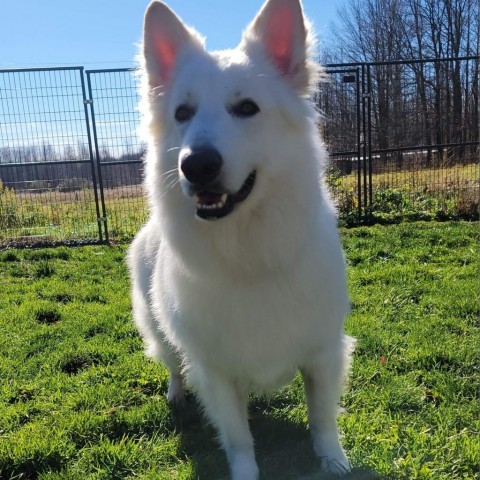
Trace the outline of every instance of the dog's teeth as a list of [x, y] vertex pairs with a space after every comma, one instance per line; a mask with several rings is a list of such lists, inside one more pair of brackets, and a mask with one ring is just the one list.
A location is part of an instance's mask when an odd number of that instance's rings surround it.
[[217, 203], [208, 204], [204, 204], [197, 201], [197, 208], [202, 209], [206, 209], [211, 210], [216, 209], [220, 209], [224, 208], [227, 200], [228, 194], [223, 194], [220, 199]]

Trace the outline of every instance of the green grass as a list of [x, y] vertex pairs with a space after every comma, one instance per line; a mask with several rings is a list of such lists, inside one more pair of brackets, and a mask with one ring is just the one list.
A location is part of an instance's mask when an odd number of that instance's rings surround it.
[[[168, 375], [163, 367], [144, 358], [141, 342], [131, 322], [128, 279], [124, 262], [125, 247], [89, 246], [90, 247], [0, 251], [0, 479], [215, 479], [228, 478], [225, 456], [217, 449], [214, 432], [205, 423], [193, 398], [182, 408], [170, 409], [165, 402]], [[478, 386], [479, 332], [476, 325], [478, 278], [478, 223], [457, 223], [447, 222], [365, 227], [342, 231], [348, 262], [348, 276], [354, 310], [346, 323], [348, 332], [359, 339], [340, 423], [347, 451], [356, 468], [348, 479], [475, 479], [480, 458]], [[251, 423], [263, 479], [328, 479], [318, 472], [306, 429], [306, 415], [301, 381], [297, 376], [291, 385], [269, 398], [252, 398]]]

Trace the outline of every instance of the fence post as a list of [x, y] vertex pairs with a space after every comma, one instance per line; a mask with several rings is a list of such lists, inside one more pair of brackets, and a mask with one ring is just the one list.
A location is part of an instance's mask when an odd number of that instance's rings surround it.
[[[92, 91], [91, 85], [90, 72], [86, 71], [89, 97], [88, 104], [90, 105], [91, 121], [92, 126], [96, 161], [99, 182], [98, 185], [100, 192], [100, 198], [102, 213], [102, 215], [98, 214], [99, 227], [101, 228], [101, 223], [104, 226], [105, 240], [108, 244], [109, 240], [109, 234], [108, 229], [106, 208], [105, 206], [104, 189], [101, 166], [100, 154], [98, 144], [98, 139], [96, 125]], [[97, 199], [97, 192], [94, 193]], [[98, 207], [98, 200], [97, 202], [97, 209]]]
[[[372, 171], [372, 104], [372, 97], [371, 78], [371, 66], [367, 64], [367, 112], [368, 132], [367, 141], [368, 163], [368, 202], [366, 205], [366, 213], [369, 218], [372, 214], [373, 203], [372, 182], [373, 184]], [[365, 189], [367, 190], [367, 185], [365, 185]]]
[[[102, 219], [100, 215], [99, 201], [98, 199], [97, 180], [95, 170], [95, 166], [93, 152], [91, 135], [89, 122], [88, 109], [87, 105], [92, 101], [87, 99], [86, 94], [84, 78], [84, 69], [82, 66], [79, 70], [83, 99], [86, 126], [88, 142], [89, 154], [91, 167], [93, 187], [97, 219], [99, 237], [99, 241], [103, 243], [102, 224]], [[108, 241], [108, 235], [105, 240]]]
[[[360, 220], [362, 215], [361, 198], [361, 190], [362, 192], [361, 183], [361, 168], [362, 146], [362, 137], [363, 137], [361, 128], [362, 122], [361, 88], [363, 92], [363, 72], [362, 75], [362, 80], [360, 76], [361, 74], [359, 69], [357, 66], [356, 71], [356, 107], [357, 111], [356, 118], [357, 140], [357, 188], [358, 216]], [[362, 67], [362, 73], [363, 71], [363, 65]]]
[[[363, 213], [365, 215], [367, 204], [367, 158], [368, 154], [367, 147], [368, 143], [367, 141], [370, 121], [367, 117], [367, 111], [366, 104], [369, 94], [367, 82], [367, 66], [362, 63], [362, 101], [361, 105], [362, 113], [362, 162], [361, 168], [363, 173], [363, 182], [359, 179], [359, 185], [361, 182], [363, 187], [364, 188], [359, 188], [359, 204], [361, 204]], [[359, 177], [361, 176], [359, 171]]]

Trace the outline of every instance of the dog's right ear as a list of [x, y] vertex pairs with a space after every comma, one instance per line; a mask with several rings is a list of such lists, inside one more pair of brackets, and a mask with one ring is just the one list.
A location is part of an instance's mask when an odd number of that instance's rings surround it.
[[241, 46], [248, 54], [254, 57], [261, 51], [270, 61], [285, 80], [301, 94], [307, 94], [312, 90], [318, 79], [319, 68], [312, 59], [312, 49], [314, 42], [314, 36], [308, 22], [304, 16], [300, 0], [266, 0], [260, 11], [244, 33]]
[[144, 24], [143, 53], [145, 61], [145, 65], [151, 86], [158, 86], [168, 84], [174, 72], [179, 56], [189, 49], [205, 50], [200, 36], [192, 29], [186, 26], [167, 5], [159, 1], [152, 1], [148, 7], [145, 15]]

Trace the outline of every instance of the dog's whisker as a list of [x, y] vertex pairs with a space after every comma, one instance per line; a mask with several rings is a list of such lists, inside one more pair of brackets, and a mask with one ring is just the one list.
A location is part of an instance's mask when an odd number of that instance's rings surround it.
[[171, 180], [176, 177], [176, 172], [171, 172], [167, 175], [163, 176], [162, 181], [164, 183], [170, 180]]
[[149, 95], [150, 99], [154, 99], [165, 95], [165, 85], [159, 85], [161, 86], [154, 87], [151, 89], [148, 95]]
[[169, 190], [173, 189], [179, 182], [178, 178], [176, 179], [175, 179], [166, 186], [166, 189]]
[[175, 171], [173, 172], [169, 172], [169, 174], [162, 177], [163, 182], [170, 181], [170, 180], [178, 178], [177, 172]]
[[177, 167], [175, 167], [171, 169], [162, 173], [161, 176], [161, 177], [165, 177], [172, 174], [172, 173], [176, 173], [177, 171]]
[[158, 198], [158, 200], [162, 200], [176, 185], [180, 181], [177, 179], [171, 183], [167, 185], [162, 185], [163, 192], [162, 193]]
[[163, 173], [162, 172], [161, 179], [162, 179], [161, 184], [163, 190], [164, 188], [166, 192], [167, 191], [173, 188], [179, 181], [177, 168], [176, 167]]
[[160, 177], [161, 181], [162, 187], [167, 183], [178, 176], [178, 173], [176, 168], [173, 169], [163, 173]]
[[167, 182], [163, 182], [162, 184], [162, 188], [166, 189], [164, 190], [169, 190], [173, 188], [175, 185], [175, 184], [179, 182], [178, 178], [171, 178], [169, 179], [168, 180], [168, 184]]

